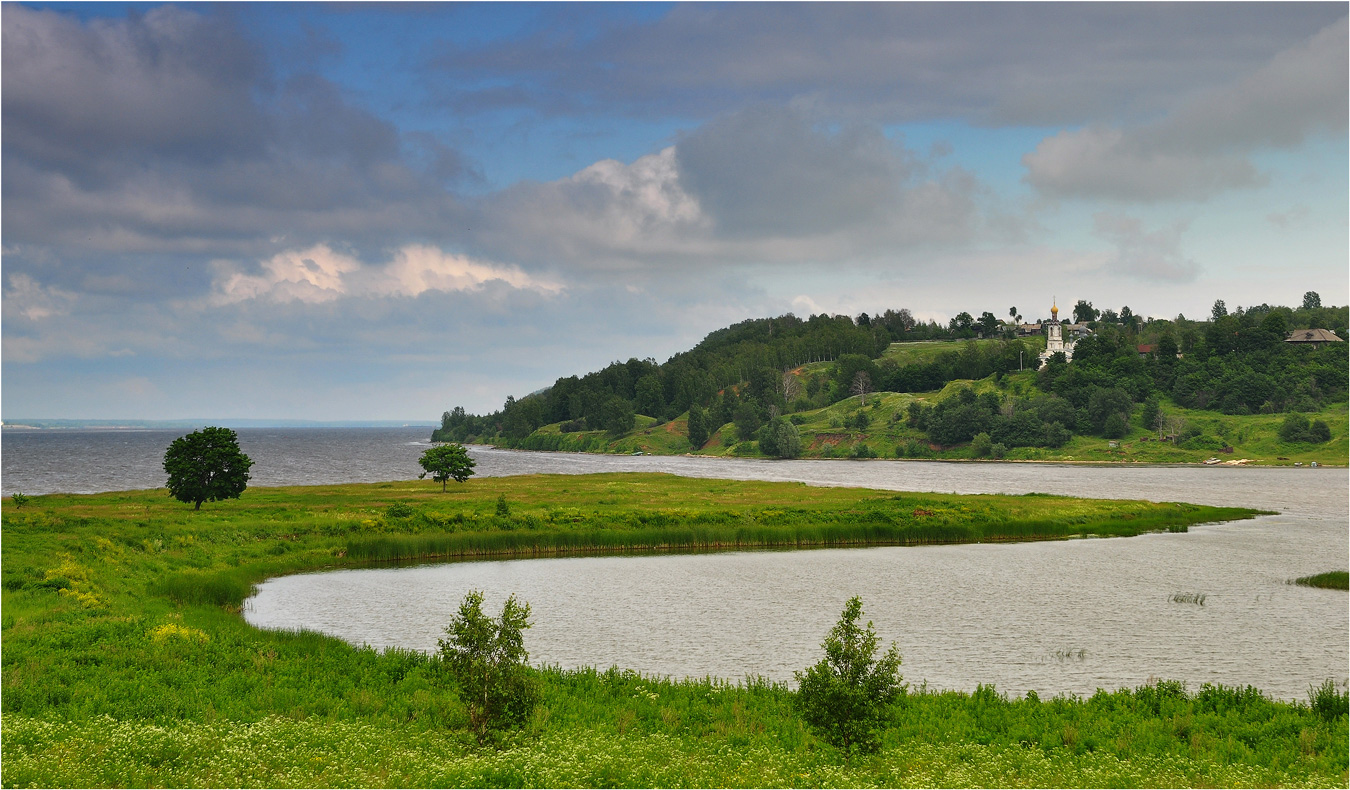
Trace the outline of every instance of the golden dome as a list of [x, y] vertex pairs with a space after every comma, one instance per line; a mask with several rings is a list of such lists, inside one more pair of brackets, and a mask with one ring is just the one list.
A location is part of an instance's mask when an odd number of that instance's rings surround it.
[[1052, 317], [1057, 318], [1058, 310], [1057, 305], [1052, 305]]

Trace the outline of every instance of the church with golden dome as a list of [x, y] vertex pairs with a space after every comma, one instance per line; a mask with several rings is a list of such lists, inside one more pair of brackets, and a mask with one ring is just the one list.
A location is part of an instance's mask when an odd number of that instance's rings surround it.
[[1067, 362], [1071, 361], [1075, 343], [1072, 339], [1066, 344], [1063, 334], [1063, 327], [1058, 317], [1057, 300], [1052, 300], [1051, 319], [1045, 326], [1045, 332], [1047, 340], [1046, 348], [1039, 357], [1040, 367], [1044, 367], [1050, 357], [1056, 353], [1063, 353]]

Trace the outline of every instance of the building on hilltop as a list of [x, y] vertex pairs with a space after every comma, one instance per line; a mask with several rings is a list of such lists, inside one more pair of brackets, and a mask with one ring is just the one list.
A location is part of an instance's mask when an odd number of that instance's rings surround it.
[[[1051, 356], [1057, 353], [1063, 353], [1066, 361], [1071, 361], [1074, 347], [1078, 339], [1092, 333], [1085, 324], [1074, 324], [1064, 325], [1059, 321], [1057, 302], [1052, 301], [1051, 319], [1042, 326], [1047, 339], [1046, 348], [1039, 357], [1041, 368], [1046, 365]], [[1065, 331], [1068, 330], [1069, 340], [1065, 339]]]
[[1346, 342], [1332, 331], [1324, 329], [1307, 329], [1305, 330], [1296, 330], [1290, 333], [1284, 342], [1305, 346], [1310, 346], [1314, 348], [1319, 348], [1329, 343]]

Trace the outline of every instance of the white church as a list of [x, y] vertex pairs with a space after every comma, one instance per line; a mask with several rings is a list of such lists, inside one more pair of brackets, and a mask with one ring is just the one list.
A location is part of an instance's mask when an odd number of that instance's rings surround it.
[[1044, 326], [1047, 340], [1046, 348], [1039, 356], [1040, 368], [1044, 367], [1052, 355], [1056, 353], [1063, 353], [1067, 362], [1071, 362], [1076, 339], [1072, 339], [1066, 343], [1063, 336], [1063, 328], [1058, 318], [1058, 310], [1056, 300], [1052, 300], [1051, 320]]

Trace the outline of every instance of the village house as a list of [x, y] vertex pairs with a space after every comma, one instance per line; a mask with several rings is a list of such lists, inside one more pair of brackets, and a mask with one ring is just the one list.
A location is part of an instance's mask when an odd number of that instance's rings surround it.
[[1319, 348], [1329, 343], [1346, 342], [1332, 331], [1324, 329], [1304, 329], [1292, 331], [1285, 342], [1316, 348]]

